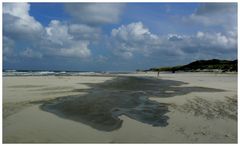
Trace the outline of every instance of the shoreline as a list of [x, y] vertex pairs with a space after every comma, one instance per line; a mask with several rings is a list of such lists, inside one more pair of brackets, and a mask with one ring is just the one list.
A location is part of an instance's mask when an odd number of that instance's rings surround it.
[[[57, 76], [61, 77], [72, 76], [117, 76], [121, 75], [138, 74], [158, 74], [158, 72], [158, 71], [119, 71], [110, 71], [88, 72], [83, 71], [77, 72], [79, 71], [71, 72], [66, 72], [56, 71], [58, 72], [50, 71], [44, 71], [44, 73], [41, 72], [43, 71], [36, 71], [34, 72], [30, 71], [20, 72], [16, 71], [14, 72], [10, 72], [6, 71], [8, 72], [3, 72], [3, 77], [5, 77], [14, 76], [12, 77], [19, 76], [27, 77], [36, 76]], [[190, 73], [193, 74], [238, 74], [238, 72], [228, 72], [210, 71], [177, 71], [173, 73], [170, 71], [160, 71], [159, 73], [162, 74], [186, 74]]]

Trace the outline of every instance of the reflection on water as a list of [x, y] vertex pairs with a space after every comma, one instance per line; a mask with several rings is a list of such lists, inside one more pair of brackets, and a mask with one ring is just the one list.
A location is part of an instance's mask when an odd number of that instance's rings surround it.
[[[118, 118], [121, 114], [129, 117], [135, 120], [154, 126], [167, 126], [168, 124], [167, 120], [170, 119], [165, 115], [168, 111], [168, 104], [161, 103], [154, 101], [148, 99], [149, 96], [156, 96], [160, 98], [164, 98], [173, 96], [178, 95], [183, 95], [192, 92], [218, 92], [223, 90], [209, 88], [197, 87], [179, 87], [186, 83], [178, 81], [166, 80], [158, 79], [154, 78], [132, 77], [118, 77], [118, 78], [98, 84], [87, 84], [92, 88], [88, 89], [80, 89], [76, 91], [89, 93], [85, 95], [80, 95], [61, 97], [48, 101], [41, 105], [41, 109], [55, 114], [61, 117], [69, 119], [86, 124], [96, 129], [104, 131], [112, 131], [120, 128], [122, 124], [122, 120]], [[172, 92], [165, 92], [170, 91]]]

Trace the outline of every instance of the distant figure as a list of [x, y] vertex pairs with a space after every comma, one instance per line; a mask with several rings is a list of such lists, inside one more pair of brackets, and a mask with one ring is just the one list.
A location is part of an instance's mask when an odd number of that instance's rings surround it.
[[175, 70], [172, 70], [172, 73], [175, 73]]
[[159, 72], [158, 70], [157, 77], [159, 77], [160, 70]]

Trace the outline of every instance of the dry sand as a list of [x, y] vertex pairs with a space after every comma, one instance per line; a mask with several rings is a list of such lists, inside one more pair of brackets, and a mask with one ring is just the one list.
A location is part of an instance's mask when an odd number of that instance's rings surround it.
[[171, 86], [167, 88], [164, 95], [170, 95], [160, 99], [157, 94], [148, 94], [151, 102], [166, 103], [169, 111], [164, 115], [168, 117], [166, 126], [154, 126], [145, 122], [137, 116], [123, 115], [117, 117], [123, 121], [119, 128], [109, 131], [99, 130], [88, 125], [75, 120], [75, 121], [70, 118], [65, 118], [44, 110], [40, 108], [45, 101], [50, 101], [63, 96], [73, 97], [79, 95], [88, 97], [92, 91], [90, 85], [101, 84], [106, 81], [112, 81], [116, 77], [98, 76], [49, 76], [7, 77], [3, 77], [3, 142], [6, 143], [96, 143], [237, 143], [237, 74], [225, 74], [193, 73], [161, 74], [157, 79], [156, 73], [138, 73], [134, 74], [126, 74], [121, 76], [143, 76], [154, 77], [155, 80], [169, 80], [183, 82], [186, 84], [176, 84], [176, 88]]

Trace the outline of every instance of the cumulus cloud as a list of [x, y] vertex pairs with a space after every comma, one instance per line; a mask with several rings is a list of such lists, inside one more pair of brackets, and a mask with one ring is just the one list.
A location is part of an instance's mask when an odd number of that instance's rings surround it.
[[183, 54], [182, 47], [178, 45], [180, 45], [186, 36], [174, 34], [170, 34], [166, 36], [162, 36], [152, 33], [148, 28], [144, 26], [142, 22], [135, 22], [127, 25], [123, 25], [116, 29], [113, 29], [111, 35], [111, 43], [110, 47], [115, 55], [120, 56], [124, 58], [132, 58], [137, 55], [141, 55], [147, 57], [155, 57], [156, 54], [161, 55], [174, 56]]
[[[33, 17], [29, 15], [30, 8], [30, 4], [26, 3], [3, 3], [3, 35], [4, 33], [3, 42], [3, 52], [5, 57], [12, 56], [9, 54], [13, 54], [13, 50], [14, 50], [14, 55], [17, 56], [29, 58], [41, 58], [45, 55], [68, 57], [72, 57], [85, 58], [91, 56], [91, 50], [89, 49], [89, 45], [91, 41], [96, 41], [99, 37], [101, 32], [99, 28], [89, 26], [85, 24], [74, 24], [60, 21], [56, 20], [51, 20], [48, 26], [44, 27]], [[14, 44], [24, 44], [21, 46], [17, 46]], [[19, 49], [14, 49], [16, 47]]]
[[66, 25], [61, 24], [61, 22], [57, 20], [52, 20], [49, 25], [50, 26], [46, 27], [47, 37], [48, 40], [57, 45], [60, 45], [61, 46], [65, 44], [63, 43], [69, 40], [73, 39], [73, 38], [68, 32], [68, 26]]
[[238, 50], [237, 49], [237, 38], [236, 36], [226, 35], [220, 32], [215, 32], [211, 33], [207, 32], [202, 32], [200, 31], [195, 34], [195, 35], [186, 36], [181, 37], [180, 42], [179, 39], [176, 39], [176, 36], [174, 37], [177, 41], [172, 42], [172, 41], [168, 39], [168, 41], [162, 41], [165, 42], [161, 45], [171, 50], [172, 52], [177, 49], [182, 51], [183, 55], [185, 54], [187, 55], [191, 54], [198, 53], [210, 54], [215, 52], [216, 53], [225, 53]]
[[29, 15], [30, 5], [27, 3], [3, 3], [3, 36], [4, 34], [3, 41], [3, 53], [5, 60], [10, 60], [6, 58], [12, 57], [17, 58], [17, 56], [32, 58], [36, 57], [41, 59], [42, 55], [34, 50], [28, 48], [24, 49], [19, 46], [19, 44], [24, 44], [24, 46], [32, 46], [36, 45], [38, 41], [40, 41], [43, 37], [45, 33], [44, 28], [35, 18]]
[[88, 49], [89, 42], [87, 41], [80, 41], [82, 42], [78, 41], [80, 42], [72, 42], [72, 45], [67, 48], [60, 48], [56, 50], [57, 52], [55, 53], [61, 56], [70, 57], [76, 57], [85, 58], [90, 56], [91, 54], [91, 52], [89, 48]]
[[[207, 28], [212, 28], [213, 32], [204, 32], [200, 31], [196, 33], [196, 35], [185, 39], [184, 41], [179, 44], [184, 52], [190, 53], [194, 53], [198, 52], [207, 55], [212, 54], [215, 58], [214, 54], [222, 54], [232, 52], [237, 50], [237, 4], [235, 3], [203, 3], [199, 5], [199, 6], [193, 14], [191, 14], [187, 19], [185, 16], [185, 20], [188, 21], [193, 22], [199, 25], [202, 25]], [[219, 29], [214, 29], [217, 28]]]
[[114, 50], [114, 54], [116, 54], [122, 56], [126, 58], [130, 58], [134, 55], [132, 54], [135, 53], [140, 52], [146, 54], [144, 55], [149, 55], [150, 51], [150, 49], [153, 49], [159, 46], [160, 44], [160, 40], [158, 36], [151, 33], [148, 28], [145, 27], [142, 23], [143, 22], [136, 22], [127, 25], [123, 25], [116, 29], [113, 29], [111, 33], [111, 42], [113, 46], [112, 47]]
[[[89, 48], [88, 49], [89, 41], [79, 39], [78, 36], [74, 35], [71, 34], [70, 27], [72, 30], [72, 25], [69, 25], [61, 22], [57, 20], [52, 20], [49, 25], [46, 29], [47, 34], [46, 36], [46, 40], [44, 40], [43, 45], [49, 50], [51, 54], [56, 55], [58, 55], [68, 57], [76, 57], [85, 58], [91, 55], [91, 52]], [[75, 27], [77, 26], [79, 25], [75, 25]], [[82, 33], [85, 34], [87, 33]]]
[[227, 52], [236, 51], [237, 47], [237, 35], [233, 32], [231, 32], [224, 34], [220, 32], [213, 32], [211, 33], [199, 31], [194, 35], [171, 34], [164, 36], [157, 35], [150, 32], [148, 28], [146, 28], [141, 22], [137, 22], [126, 25], [123, 25], [116, 29], [113, 29], [111, 35], [111, 47], [110, 47], [115, 55], [121, 56], [125, 58], [131, 58], [135, 56], [133, 55], [140, 54], [146, 56], [150, 54], [152, 58], [156, 54], [160, 55], [177, 56], [182, 56], [201, 52], [206, 54], [215, 52], [218, 53], [223, 53], [223, 54]]
[[[215, 57], [216, 54], [225, 54], [229, 52], [236, 52], [237, 48], [237, 36], [236, 13], [236, 6], [232, 4], [223, 4], [219, 5], [206, 3], [199, 6], [193, 14], [186, 18], [191, 21], [207, 27], [217, 26], [224, 27], [224, 29], [214, 29], [210, 32], [200, 30], [196, 33], [188, 34], [178, 34], [174, 33], [165, 35], [157, 35], [141, 22], [134, 22], [112, 29], [110, 35], [102, 35], [100, 24], [118, 23], [124, 4], [88, 3], [66, 4], [66, 10], [72, 17], [74, 21], [67, 21], [51, 20], [47, 26], [43, 26], [33, 17], [29, 15], [30, 8], [30, 4], [24, 3], [3, 3], [3, 51], [4, 59], [7, 57], [17, 58], [16, 55], [27, 58], [40, 58], [56, 56], [70, 58], [74, 57], [82, 59], [92, 56], [91, 48], [95, 42], [101, 43], [101, 48], [108, 45], [109, 52], [105, 54], [119, 56], [126, 59], [134, 58], [136, 56], [155, 58], [163, 57], [167, 58], [179, 56], [198, 56], [195, 54], [200, 54], [203, 56], [210, 56]], [[99, 55], [92, 60], [99, 62], [105, 62], [112, 61], [110, 56]], [[95, 49], [99, 48], [95, 46]]]
[[27, 41], [35, 39], [39, 39], [39, 38], [43, 32], [44, 29], [43, 29], [42, 25], [31, 16], [29, 15], [30, 5], [26, 3], [4, 3], [3, 6], [3, 31], [5, 35], [7, 35], [12, 38], [24, 41]]
[[71, 3], [69, 4], [65, 4], [65, 10], [73, 17], [75, 21], [80, 22], [85, 24], [89, 24], [96, 25], [102, 24], [117, 23], [118, 21], [124, 6], [124, 4], [116, 3]]
[[211, 48], [212, 49], [216, 48], [214, 49], [228, 50], [232, 50], [237, 48], [237, 37], [235, 36], [225, 35], [219, 32], [215, 33], [208, 33], [198, 32], [196, 37], [199, 42], [200, 42], [201, 46], [206, 48], [207, 49]]

